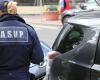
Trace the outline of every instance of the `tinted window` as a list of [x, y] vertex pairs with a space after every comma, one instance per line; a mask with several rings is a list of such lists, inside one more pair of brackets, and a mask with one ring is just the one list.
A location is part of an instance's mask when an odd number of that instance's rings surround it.
[[72, 30], [73, 26], [74, 25], [66, 24], [64, 26], [57, 37], [57, 39], [56, 39], [52, 48], [53, 50], [57, 50], [57, 49], [60, 44], [62, 40], [62, 37], [63, 39], [65, 35], [66, 37], [66, 35], [70, 30], [71, 28]]
[[[65, 31], [64, 29], [62, 33], [63, 35], [60, 35], [60, 39], [61, 39], [59, 42], [59, 47], [58, 45], [57, 51], [62, 52], [60, 53], [64, 53], [74, 48], [78, 45], [79, 45], [80, 41], [81, 41], [83, 36], [83, 32], [80, 28], [75, 26], [76, 25], [68, 25], [66, 26], [67, 28], [65, 28]], [[70, 26], [70, 27], [69, 29], [68, 26]], [[73, 27], [72, 28], [72, 26], [73, 26]], [[68, 30], [66, 30], [66, 29], [67, 29]], [[64, 33], [65, 34], [63, 34], [63, 33]]]
[[95, 62], [96, 64], [100, 64], [100, 39], [99, 37], [99, 42], [98, 43], [96, 55]]

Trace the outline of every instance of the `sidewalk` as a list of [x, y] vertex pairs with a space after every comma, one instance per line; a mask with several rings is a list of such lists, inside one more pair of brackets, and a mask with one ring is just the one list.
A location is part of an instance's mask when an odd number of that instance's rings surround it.
[[47, 20], [42, 16], [44, 15], [40, 15], [39, 17], [39, 15], [35, 18], [34, 16], [33, 23], [36, 24], [46, 25], [57, 26], [62, 26], [60, 18], [57, 20]]
[[43, 16], [43, 6], [38, 7], [32, 6], [18, 6], [18, 13], [23, 16], [25, 17], [23, 18], [27, 19], [25, 20], [33, 24], [46, 25], [48, 25], [52, 26], [50, 25], [57, 26], [62, 26], [62, 24], [59, 16], [59, 19], [54, 21], [46, 20]]
[[60, 16], [58, 20], [46, 20], [43, 16], [42, 14], [36, 14], [38, 15], [34, 14], [21, 14], [22, 17], [24, 17], [24, 19], [30, 23], [37, 25], [42, 25], [55, 26], [62, 26], [62, 25], [61, 21]]

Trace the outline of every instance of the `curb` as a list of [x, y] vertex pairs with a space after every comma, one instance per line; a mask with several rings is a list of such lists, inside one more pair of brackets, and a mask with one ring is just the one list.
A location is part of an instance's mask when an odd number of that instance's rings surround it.
[[46, 26], [55, 27], [53, 26], [58, 27], [62, 27], [64, 25], [61, 25], [49, 24], [37, 23], [33, 23], [33, 25], [40, 25], [44, 26], [42, 25]]

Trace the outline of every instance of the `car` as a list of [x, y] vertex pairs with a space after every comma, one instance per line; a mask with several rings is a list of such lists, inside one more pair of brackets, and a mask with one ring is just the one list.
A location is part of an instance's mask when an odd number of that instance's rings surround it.
[[88, 0], [84, 3], [80, 4], [80, 8], [83, 9], [87, 9], [87, 10], [91, 9], [98, 10], [99, 9], [100, 11], [99, 7], [100, 8], [96, 2], [95, 0]]
[[41, 42], [41, 45], [45, 56], [44, 61], [43, 63], [42, 61], [40, 65], [33, 64], [31, 63], [29, 71], [31, 75], [31, 80], [42, 80], [44, 77], [46, 73], [46, 67], [48, 62], [47, 61], [47, 53], [50, 51], [56, 51], [60, 53], [60, 55], [56, 56], [53, 61], [51, 66], [50, 67], [50, 73], [51, 75], [49, 80], [98, 80], [100, 77], [100, 53], [100, 32], [100, 11], [93, 11], [95, 10], [91, 11], [84, 12], [78, 15], [76, 15], [68, 19], [67, 23], [62, 26], [64, 26], [57, 37], [51, 49], [47, 44], [46, 44], [43, 42]]
[[62, 24], [65, 24], [67, 22], [68, 18], [72, 17], [73, 16], [77, 15], [83, 12], [89, 12], [95, 10], [100, 10], [100, 8], [96, 2], [95, 0], [86, 0], [85, 3], [81, 3], [76, 5], [77, 6], [72, 8], [72, 9], [64, 11], [61, 15], [61, 20]]
[[94, 11], [90, 12], [82, 13], [79, 15], [77, 15], [67, 20], [69, 21], [65, 24], [54, 43], [52, 49], [53, 51], [57, 51], [60, 52], [61, 55], [56, 56], [53, 60], [52, 65], [50, 67], [50, 73], [49, 80], [99, 80], [100, 78], [100, 11]]
[[47, 54], [50, 50], [51, 52], [51, 49], [47, 44], [42, 41], [41, 42], [40, 41], [41, 45], [44, 55], [44, 62], [41, 62], [40, 65], [35, 64], [31, 63], [30, 66], [29, 70], [30, 74], [31, 75], [30, 80], [42, 80], [46, 73], [46, 69], [47, 61]]

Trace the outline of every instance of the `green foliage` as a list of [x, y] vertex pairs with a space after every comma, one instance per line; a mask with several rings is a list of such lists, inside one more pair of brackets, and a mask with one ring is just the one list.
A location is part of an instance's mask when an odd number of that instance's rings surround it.
[[47, 5], [46, 9], [44, 10], [49, 11], [58, 11], [58, 10], [57, 6], [53, 5]]

